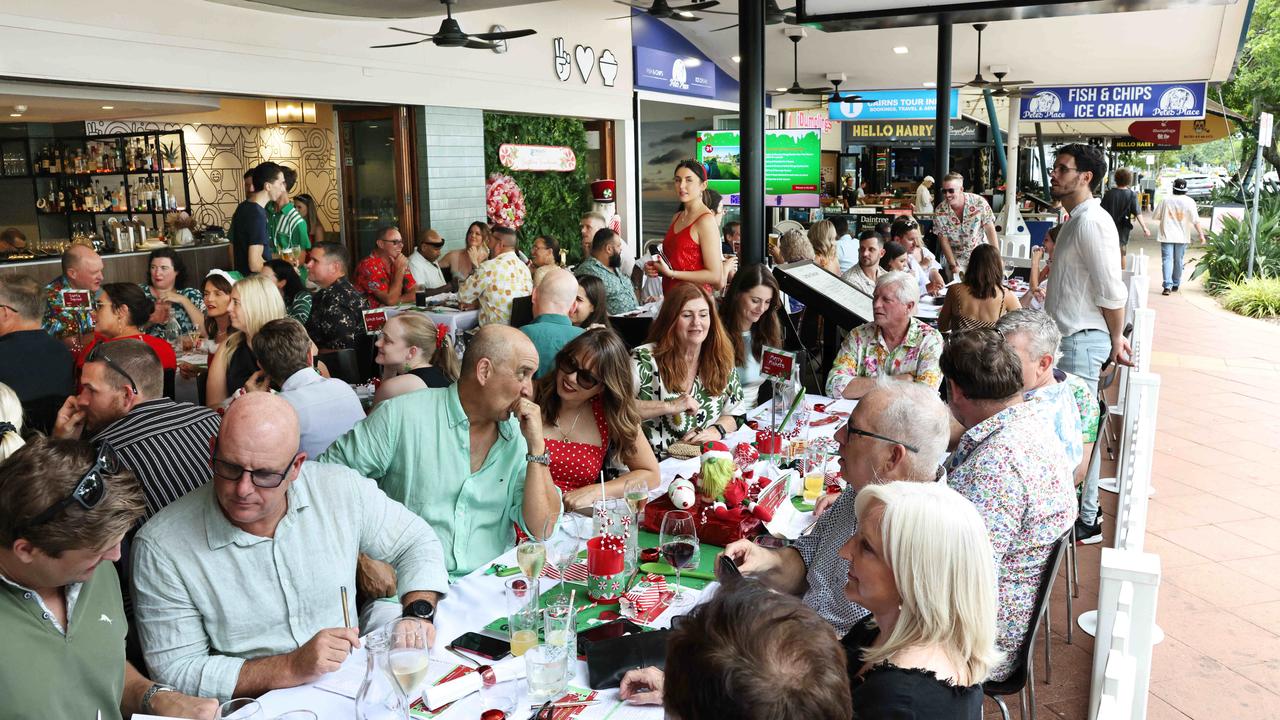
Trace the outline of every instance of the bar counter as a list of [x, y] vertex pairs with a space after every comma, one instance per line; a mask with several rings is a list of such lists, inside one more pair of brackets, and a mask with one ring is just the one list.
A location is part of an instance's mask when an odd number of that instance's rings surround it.
[[[199, 287], [200, 281], [211, 268], [229, 269], [232, 265], [232, 261], [229, 241], [214, 244], [178, 247], [173, 248], [186, 266], [187, 282], [194, 287]], [[104, 283], [121, 282], [143, 283], [149, 281], [148, 259], [150, 250], [132, 252], [104, 254]], [[60, 256], [53, 256], [24, 260], [0, 260], [0, 275], [26, 274], [42, 284], [46, 284], [61, 274]]]

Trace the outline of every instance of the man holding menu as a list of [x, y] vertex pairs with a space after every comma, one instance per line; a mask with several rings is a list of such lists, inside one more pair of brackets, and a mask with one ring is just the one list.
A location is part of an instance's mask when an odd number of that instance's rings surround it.
[[448, 588], [440, 542], [428, 524], [389, 498], [370, 481], [345, 468], [309, 462], [299, 450], [298, 419], [287, 401], [268, 393], [251, 393], [234, 402], [225, 416], [212, 458], [214, 480], [164, 509], [139, 530], [133, 551], [136, 610], [145, 658], [157, 677], [182, 691], [225, 700], [305, 684], [339, 668], [353, 647], [359, 647], [358, 630], [345, 622], [353, 607], [345, 607], [341, 587], [355, 587], [357, 557], [361, 552], [392, 565], [397, 571], [403, 615], [421, 619], [433, 643], [435, 606]]

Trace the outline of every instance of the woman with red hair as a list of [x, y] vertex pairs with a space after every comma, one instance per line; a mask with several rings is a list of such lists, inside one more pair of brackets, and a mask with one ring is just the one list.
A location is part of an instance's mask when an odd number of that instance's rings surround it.
[[736, 423], [730, 413], [741, 400], [742, 390], [735, 366], [734, 346], [722, 323], [710, 294], [700, 285], [681, 282], [667, 292], [650, 332], [649, 343], [636, 347], [632, 352], [638, 395], [638, 406], [646, 435], [657, 453], [664, 451], [673, 443], [680, 442], [697, 445], [722, 438], [736, 429]]

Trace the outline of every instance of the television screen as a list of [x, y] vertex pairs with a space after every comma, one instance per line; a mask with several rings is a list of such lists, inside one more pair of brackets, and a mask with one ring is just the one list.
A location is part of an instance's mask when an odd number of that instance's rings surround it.
[[[819, 207], [821, 143], [821, 129], [766, 129], [765, 144], [765, 205], [783, 207]], [[697, 136], [697, 156], [707, 170], [709, 188], [721, 193], [729, 205], [740, 205], [741, 152], [738, 131], [702, 131]]]

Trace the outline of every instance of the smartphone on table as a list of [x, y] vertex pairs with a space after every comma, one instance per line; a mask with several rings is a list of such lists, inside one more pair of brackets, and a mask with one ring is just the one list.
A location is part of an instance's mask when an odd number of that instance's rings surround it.
[[511, 648], [509, 641], [475, 632], [467, 632], [452, 641], [448, 647], [457, 650], [461, 650], [492, 660], [499, 660], [510, 654]]

